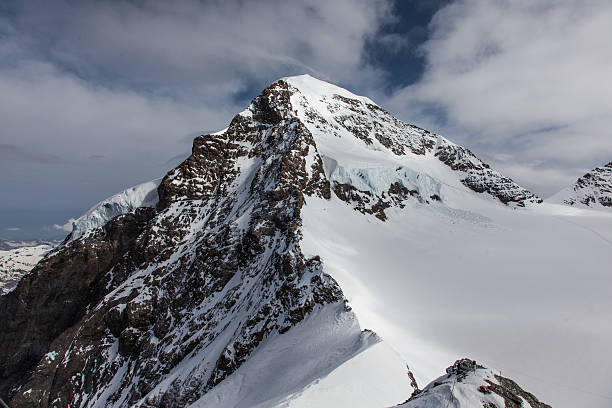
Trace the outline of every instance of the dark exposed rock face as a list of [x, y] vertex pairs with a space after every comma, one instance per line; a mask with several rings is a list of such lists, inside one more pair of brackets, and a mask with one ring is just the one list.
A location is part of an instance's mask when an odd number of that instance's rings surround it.
[[468, 149], [446, 142], [438, 145], [435, 155], [444, 163], [452, 169], [464, 172], [467, 175], [462, 179], [462, 183], [474, 191], [480, 193], [487, 193], [499, 199], [502, 203], [507, 204], [512, 203], [523, 208], [526, 203], [542, 203], [543, 200], [517, 184], [512, 180], [491, 169], [488, 164], [484, 163], [479, 159]]
[[523, 399], [527, 401], [532, 408], [551, 408], [550, 405], [541, 402], [532, 394], [522, 389], [517, 383], [510, 379], [495, 374], [496, 383], [490, 380], [485, 380], [489, 385], [480, 387], [479, 391], [485, 394], [492, 393], [499, 395], [504, 399], [505, 407], [503, 408], [520, 408], [524, 406]]
[[[0, 300], [3, 327], [10, 328], [2, 339], [2, 397], [9, 396], [11, 407], [79, 406], [101, 400], [119, 405], [182, 406], [194, 401], [241, 366], [261, 341], [274, 332], [283, 334], [317, 307], [345, 301], [336, 281], [323, 273], [320, 259], [305, 259], [299, 248], [300, 212], [306, 194], [330, 198], [330, 188], [311, 134], [302, 123], [286, 113], [290, 108], [287, 85], [279, 81], [254, 100], [247, 113], [235, 117], [225, 133], [195, 138], [192, 156], [165, 177], [158, 189], [159, 207], [116, 218], [97, 234], [60, 248], [19, 285], [13, 294]], [[178, 364], [190, 360], [192, 369], [176, 371]], [[162, 386], [166, 378], [175, 378]]]
[[152, 211], [143, 209], [115, 220], [108, 224], [92, 239], [65, 247], [52, 256], [42, 261], [31, 273], [22, 279], [17, 289], [0, 299], [0, 326], [4, 328], [0, 332], [0, 359], [2, 367], [0, 389], [2, 396], [6, 396], [11, 387], [21, 383], [26, 377], [26, 372], [38, 363], [56, 337], [79, 321], [86, 312], [86, 308], [90, 303], [100, 299], [105, 293], [105, 285], [109, 282], [104, 272], [120, 261], [125, 253], [133, 246], [135, 238], [142, 232], [152, 215]]

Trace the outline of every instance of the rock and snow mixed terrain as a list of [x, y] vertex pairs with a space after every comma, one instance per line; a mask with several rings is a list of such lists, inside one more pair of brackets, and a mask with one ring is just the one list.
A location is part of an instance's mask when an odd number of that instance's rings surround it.
[[510, 379], [504, 377], [498, 372], [484, 367], [469, 359], [463, 359], [457, 361], [451, 366], [446, 369], [446, 374], [433, 381], [421, 391], [416, 392], [410, 399], [395, 408], [429, 408], [452, 407], [476, 407], [491, 408], [496, 407], [551, 408], [546, 404], [541, 402], [532, 394], [523, 390], [520, 386]]
[[[612, 215], [547, 203], [489, 167], [468, 150], [440, 136], [399, 121], [370, 100], [308, 76], [281, 79], [267, 88], [221, 132], [195, 138], [191, 156], [162, 179], [133, 188], [100, 203], [77, 221], [69, 238], [25, 277], [16, 290], [0, 298], [0, 343], [0, 397], [10, 396], [11, 407], [47, 406], [250, 407], [392, 406], [409, 399], [418, 387], [439, 376], [448, 363], [467, 354], [504, 371], [554, 407], [605, 406], [611, 362], [605, 347], [612, 339], [607, 313], [612, 305], [607, 289], [612, 279], [606, 266], [612, 262]], [[459, 382], [457, 369], [406, 402], [411, 407], [453, 394], [453, 407], [500, 407], [514, 383], [480, 367]], [[460, 386], [447, 392], [451, 379]]]
[[612, 161], [604, 166], [598, 167], [590, 171], [578, 179], [575, 184], [561, 191], [550, 198], [546, 201], [587, 208], [600, 209], [612, 209]]
[[56, 243], [33, 241], [28, 242], [3, 240], [1, 243], [3, 249], [0, 250], [0, 295], [5, 294], [14, 289], [21, 278], [27, 273], [43, 258], [45, 254], [51, 250]]

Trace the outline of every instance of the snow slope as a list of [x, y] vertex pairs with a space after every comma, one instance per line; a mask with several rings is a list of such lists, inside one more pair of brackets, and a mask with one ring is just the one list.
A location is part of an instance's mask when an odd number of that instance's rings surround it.
[[341, 305], [338, 309], [320, 309], [284, 335], [271, 338], [262, 345], [256, 354], [227, 379], [194, 403], [190, 407], [226, 408], [274, 407], [311, 408], [330, 406], [349, 406], [357, 408], [382, 407], [406, 400], [412, 392], [406, 366], [402, 359], [372, 332], [362, 332], [353, 313], [345, 314]]
[[601, 209], [608, 210], [612, 209], [612, 161], [606, 165], [595, 168], [578, 179], [573, 185], [562, 190], [548, 199], [547, 202], [565, 204], [585, 208]]
[[[410, 363], [419, 383], [428, 383], [451, 361], [465, 355], [502, 369], [541, 398], [556, 407], [579, 406], [587, 400], [591, 407], [608, 407], [609, 400], [592, 394], [611, 396], [608, 378], [612, 375], [612, 356], [606, 351], [612, 340], [612, 324], [609, 319], [612, 301], [608, 293], [612, 283], [609, 266], [612, 262], [612, 215], [548, 204], [536, 209], [513, 211], [492, 203], [459, 208], [438, 204], [432, 206], [416, 203], [389, 213], [387, 222], [354, 211], [337, 197], [328, 200], [308, 199], [305, 207], [303, 247], [306, 254], [320, 254], [327, 272], [339, 282], [363, 325], [375, 330]], [[571, 383], [574, 388], [558, 385]]]
[[[308, 114], [313, 105], [327, 123], [334, 123], [327, 105], [317, 105], [316, 101], [330, 101], [337, 94], [366, 103], [371, 101], [306, 76], [286, 80], [300, 91], [292, 98], [292, 104], [313, 135], [319, 152], [324, 158], [327, 177], [353, 187], [353, 197], [348, 199], [335, 189], [330, 200], [307, 197], [303, 220], [303, 247], [306, 255], [320, 255], [326, 271], [339, 282], [363, 325], [375, 330], [410, 363], [419, 383], [428, 383], [452, 360], [468, 355], [493, 367], [501, 367], [539, 397], [557, 407], [587, 406], [607, 408], [612, 391], [607, 380], [612, 374], [612, 357], [606, 350], [612, 339], [612, 325], [608, 317], [612, 309], [610, 265], [612, 261], [612, 216], [588, 210], [573, 209], [559, 205], [528, 202], [525, 209], [513, 209], [488, 196], [476, 193], [462, 182], [462, 171], [441, 163], [434, 148], [421, 154], [397, 154], [374, 141], [368, 145], [338, 125], [335, 134], [316, 115]], [[383, 201], [388, 199], [383, 194], [396, 182], [420, 194], [385, 208], [385, 222], [354, 197], [364, 191]], [[437, 146], [449, 142], [437, 136]], [[429, 200], [435, 193], [441, 200]]]
[[54, 246], [47, 244], [42, 244], [33, 246], [22, 246], [8, 250], [0, 250], [0, 295], [6, 294], [15, 288], [21, 278], [33, 268]]

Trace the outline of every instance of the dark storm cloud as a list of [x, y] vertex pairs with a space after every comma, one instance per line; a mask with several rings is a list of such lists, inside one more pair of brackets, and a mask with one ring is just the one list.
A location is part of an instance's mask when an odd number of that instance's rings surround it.
[[306, 72], [344, 82], [354, 82], [372, 73], [360, 66], [362, 44], [365, 37], [374, 35], [378, 27], [390, 13], [386, 1], [357, 1], [339, 0], [332, 2], [309, 0], [298, 4], [284, 1], [268, 0], [255, 2], [230, 1], [216, 2], [187, 1], [177, 2], [151, 1], [147, 2], [105, 1], [92, 2], [34, 1], [14, 5], [15, 16], [11, 21], [11, 30], [18, 33], [21, 44], [32, 45], [29, 50], [81, 77], [117, 84], [131, 85], [157, 93], [168, 94], [179, 97], [216, 98], [226, 99], [228, 95], [239, 90], [247, 81], [258, 80], [270, 81], [288, 73]]
[[46, 164], [58, 164], [65, 163], [65, 160], [57, 156], [49, 154], [31, 151], [26, 151], [12, 144], [0, 144], [0, 160], [5, 161], [30, 162]]

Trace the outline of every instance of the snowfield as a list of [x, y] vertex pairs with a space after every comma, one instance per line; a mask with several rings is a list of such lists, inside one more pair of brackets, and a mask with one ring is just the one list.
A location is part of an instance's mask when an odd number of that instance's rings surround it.
[[[333, 194], [330, 200], [308, 197], [304, 208], [302, 248], [306, 255], [320, 255], [327, 272], [338, 281], [363, 326], [374, 330], [410, 364], [421, 387], [436, 378], [450, 362], [468, 356], [489, 367], [498, 367], [543, 401], [559, 408], [581, 406], [608, 408], [611, 402], [612, 355], [608, 352], [612, 339], [612, 295], [612, 214], [554, 204], [531, 204], [523, 209], [511, 208], [490, 197], [470, 190], [458, 180], [456, 173], [430, 154], [397, 156], [387, 150], [357, 142], [346, 135], [334, 137], [310, 125], [320, 154], [331, 164], [330, 180], [343, 180], [361, 190], [384, 191], [396, 180], [409, 187], [420, 184], [422, 190], [439, 192], [442, 201], [425, 204], [414, 201], [405, 208], [388, 208], [386, 221], [357, 212]], [[324, 100], [326, 93], [342, 92], [325, 86], [316, 90], [307, 76], [288, 79], [311, 100]]]

